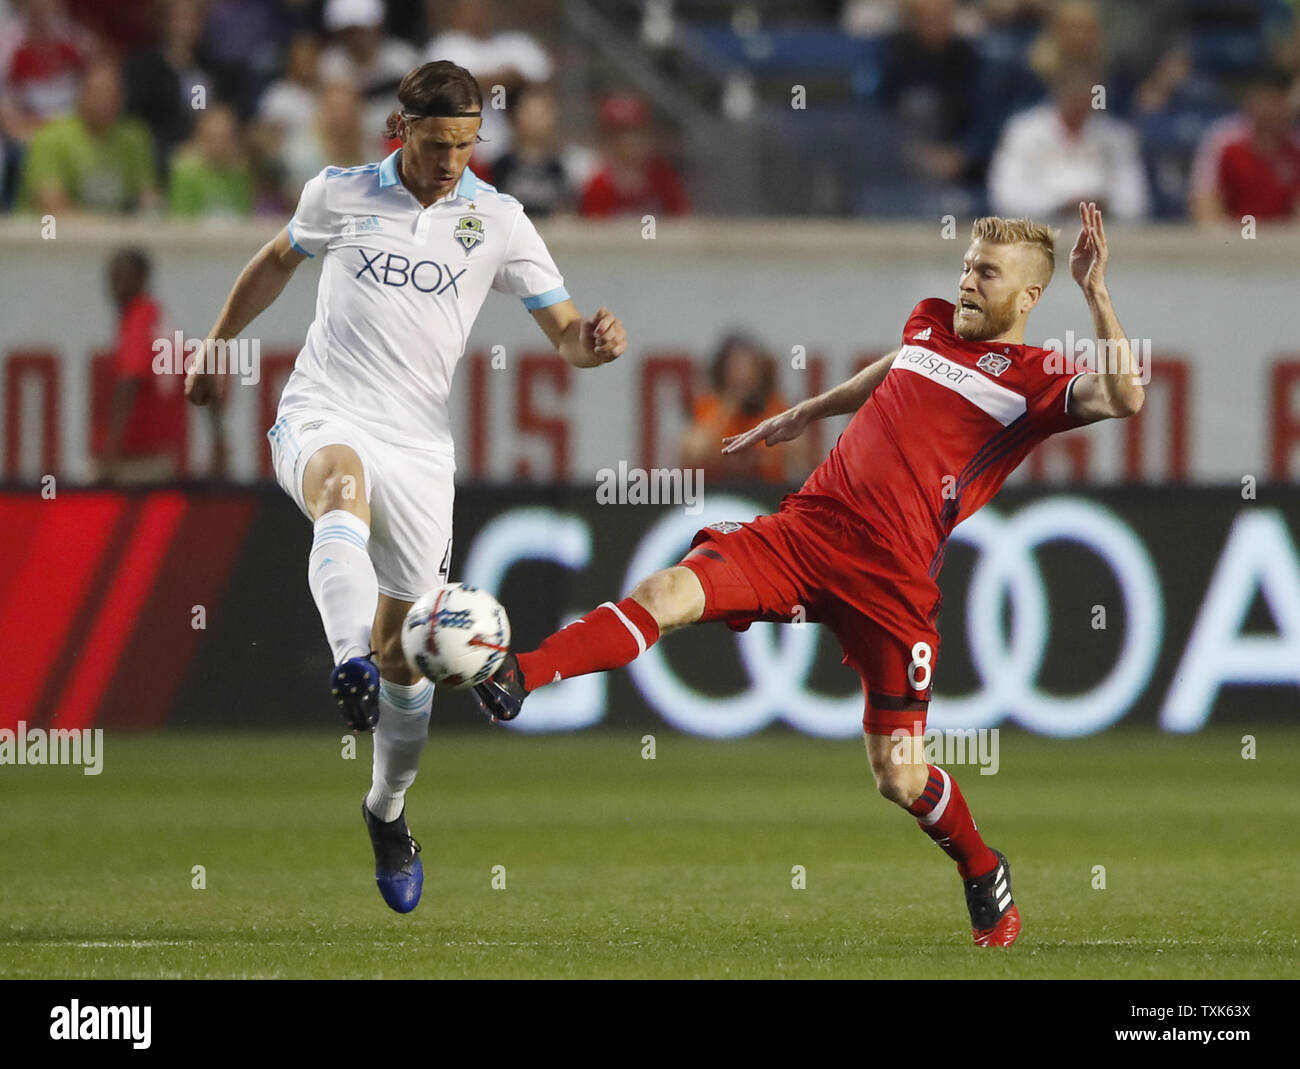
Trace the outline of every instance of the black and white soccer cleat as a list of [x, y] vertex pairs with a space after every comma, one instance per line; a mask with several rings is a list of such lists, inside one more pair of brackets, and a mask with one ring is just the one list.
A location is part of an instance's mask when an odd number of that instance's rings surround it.
[[970, 916], [974, 941], [978, 947], [1011, 946], [1019, 935], [1021, 924], [1019, 912], [1012, 897], [1009, 863], [1001, 852], [993, 850], [998, 862], [994, 869], [982, 876], [964, 882], [965, 897]]

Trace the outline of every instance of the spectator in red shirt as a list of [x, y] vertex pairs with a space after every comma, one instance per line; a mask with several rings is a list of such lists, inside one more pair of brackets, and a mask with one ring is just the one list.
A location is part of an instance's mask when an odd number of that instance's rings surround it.
[[80, 82], [86, 63], [86, 38], [67, 18], [60, 0], [25, 0], [21, 33], [6, 46], [0, 48], [0, 123], [14, 139], [25, 143], [46, 120], [71, 111], [76, 106]]
[[1295, 128], [1296, 113], [1289, 96], [1289, 77], [1278, 71], [1264, 71], [1252, 78], [1245, 88], [1242, 112], [1213, 126], [1203, 138], [1194, 163], [1189, 194], [1191, 214], [1202, 225], [1230, 222], [1240, 225], [1244, 216], [1251, 216], [1257, 221], [1287, 222], [1295, 220], [1300, 202], [1300, 135]]
[[626, 214], [681, 216], [690, 212], [687, 194], [672, 164], [658, 152], [647, 106], [639, 96], [621, 93], [608, 96], [601, 104], [599, 116], [605, 139], [602, 164], [586, 183], [580, 198], [579, 211], [587, 217], [607, 217]]
[[[96, 480], [121, 484], [172, 481], [180, 476], [186, 450], [187, 410], [183, 392], [184, 374], [155, 372], [156, 342], [160, 338], [172, 343], [172, 334], [162, 325], [160, 304], [148, 293], [150, 263], [144, 251], [130, 247], [115, 252], [108, 265], [108, 280], [111, 296], [120, 311], [113, 364], [113, 383], [106, 429], [94, 472]], [[218, 446], [217, 469], [224, 469], [221, 428], [214, 425], [214, 436]]]

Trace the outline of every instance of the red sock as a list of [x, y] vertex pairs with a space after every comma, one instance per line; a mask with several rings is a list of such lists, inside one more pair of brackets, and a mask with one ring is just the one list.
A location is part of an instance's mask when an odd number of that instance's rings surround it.
[[545, 639], [535, 651], [517, 655], [525, 689], [529, 691], [565, 678], [621, 667], [631, 662], [659, 638], [659, 627], [649, 612], [633, 599], [625, 598], [616, 605], [606, 602], [585, 616]]
[[954, 778], [936, 766], [930, 765], [928, 782], [920, 797], [907, 810], [918, 818], [918, 825], [956, 862], [963, 880], [986, 874], [997, 865], [997, 858], [982, 840], [966, 802]]

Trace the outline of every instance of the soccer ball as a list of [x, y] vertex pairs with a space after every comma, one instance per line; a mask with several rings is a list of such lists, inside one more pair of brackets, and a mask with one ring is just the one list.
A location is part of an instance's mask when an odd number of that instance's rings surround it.
[[494, 597], [483, 590], [455, 583], [429, 591], [416, 601], [406, 616], [402, 632], [403, 651], [409, 663], [434, 683], [456, 689], [465, 689], [486, 681], [495, 673], [509, 649], [510, 625], [504, 609]]

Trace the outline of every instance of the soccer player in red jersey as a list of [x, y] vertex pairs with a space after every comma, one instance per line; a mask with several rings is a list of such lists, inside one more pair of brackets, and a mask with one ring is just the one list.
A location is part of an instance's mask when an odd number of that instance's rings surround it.
[[922, 829], [958, 864], [977, 946], [1009, 946], [1021, 929], [1005, 856], [985, 845], [954, 776], [924, 759], [923, 735], [939, 643], [935, 623], [941, 599], [936, 580], [951, 529], [990, 499], [1034, 446], [1051, 435], [1098, 420], [1132, 416], [1144, 402], [1140, 371], [1113, 309], [1105, 280], [1108, 252], [1100, 213], [1095, 204], [1080, 204], [1081, 230], [1070, 255], [1070, 273], [1085, 293], [1104, 360], [1092, 371], [1066, 372], [1060, 354], [1024, 343], [1026, 320], [1053, 274], [1055, 231], [1027, 220], [979, 219], [963, 261], [956, 305], [940, 299], [922, 300], [905, 323], [901, 346], [845, 383], [723, 441], [725, 452], [796, 439], [813, 420], [856, 412], [834, 449], [798, 492], [784, 497], [779, 512], [744, 523], [717, 523], [702, 529], [681, 564], [650, 575], [619, 603], [607, 603], [543, 641], [535, 651], [508, 655], [492, 679], [474, 689], [486, 712], [501, 721], [517, 715], [529, 690], [572, 676], [624, 666], [664, 634], [696, 621], [722, 620], [739, 631], [755, 620], [815, 619], [831, 629], [863, 684], [866, 748], [879, 792], [914, 816]]

